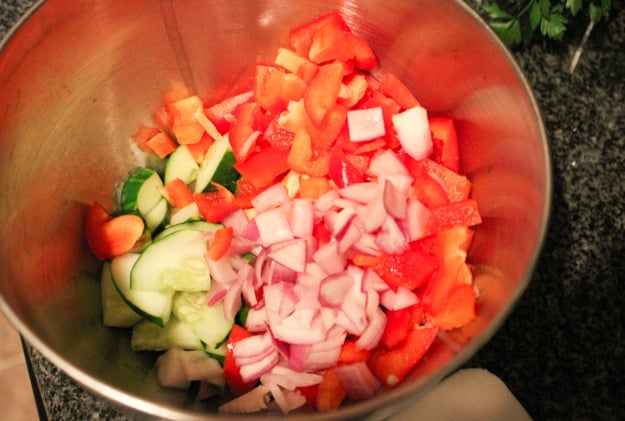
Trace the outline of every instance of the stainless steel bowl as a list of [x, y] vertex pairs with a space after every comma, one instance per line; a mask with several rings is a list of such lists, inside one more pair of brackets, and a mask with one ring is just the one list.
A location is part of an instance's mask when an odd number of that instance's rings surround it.
[[129, 137], [141, 122], [150, 123], [150, 112], [160, 103], [163, 92], [175, 86], [185, 85], [204, 97], [218, 99], [248, 87], [254, 63], [265, 58], [286, 42], [287, 30], [320, 14], [338, 8], [351, 26], [371, 43], [382, 64], [402, 78], [430, 112], [455, 117], [461, 139], [462, 169], [473, 180], [473, 196], [478, 200], [484, 220], [477, 230], [469, 258], [475, 268], [480, 294], [477, 321], [437, 342], [427, 360], [401, 386], [331, 414], [294, 414], [295, 418], [308, 419], [380, 418], [413, 400], [472, 356], [496, 331], [526, 288], [542, 245], [548, 219], [551, 190], [549, 154], [540, 112], [527, 82], [513, 58], [474, 12], [460, 1], [426, 0], [295, 1], [281, 0], [132, 0], [52, 0], [39, 3], [4, 40], [0, 57], [0, 229], [0, 307], [29, 343], [74, 379], [125, 411], [141, 416], [177, 419], [218, 418], [215, 413], [189, 404], [184, 393], [163, 392], [156, 388], [152, 371], [154, 357], [131, 352], [128, 332], [102, 326], [98, 280], [100, 267], [85, 245], [83, 227], [87, 204], [95, 199], [112, 206], [111, 190], [132, 168], [146, 162]]

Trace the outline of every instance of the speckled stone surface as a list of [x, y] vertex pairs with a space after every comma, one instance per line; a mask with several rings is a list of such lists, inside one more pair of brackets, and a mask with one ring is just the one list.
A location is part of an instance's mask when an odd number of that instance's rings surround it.
[[[559, 46], [538, 44], [514, 54], [530, 82], [542, 111], [548, 133], [553, 167], [553, 210], [547, 240], [535, 274], [526, 292], [511, 315], [498, 332], [465, 366], [486, 368], [501, 378], [535, 419], [625, 419], [625, 351], [625, 293], [625, 178], [622, 172], [625, 166], [625, 3], [614, 0], [611, 20], [594, 28], [575, 71], [571, 74], [567, 69], [581, 37], [572, 33], [569, 42]], [[33, 349], [27, 346], [27, 355], [31, 363], [35, 388], [39, 389], [45, 412], [50, 419], [124, 419], [114, 409], [76, 384]], [[4, 35], [33, 2], [27, 0], [0, 0], [0, 37]]]

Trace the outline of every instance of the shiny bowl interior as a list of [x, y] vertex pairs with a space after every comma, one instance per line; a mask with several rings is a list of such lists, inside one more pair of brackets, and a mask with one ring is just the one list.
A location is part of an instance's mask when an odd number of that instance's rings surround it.
[[99, 264], [87, 249], [82, 227], [87, 207], [95, 199], [111, 207], [113, 187], [132, 169], [147, 162], [129, 138], [140, 123], [150, 123], [150, 113], [161, 101], [164, 91], [184, 85], [208, 100], [217, 100], [249, 88], [254, 63], [268, 59], [278, 46], [285, 46], [288, 29], [330, 10], [340, 10], [352, 29], [370, 42], [384, 67], [403, 79], [430, 113], [455, 117], [461, 141], [461, 168], [473, 181], [473, 197], [478, 201], [484, 221], [477, 230], [469, 256], [480, 292], [477, 320], [437, 342], [423, 364], [399, 387], [331, 414], [294, 414], [295, 418], [310, 419], [381, 418], [414, 399], [472, 356], [495, 332], [527, 286], [543, 241], [548, 220], [551, 190], [549, 152], [539, 110], [527, 82], [512, 57], [477, 15], [461, 1], [423, 0], [298, 1], [280, 0], [132, 0], [52, 0], [38, 3], [3, 41], [0, 57], [0, 207], [0, 307], [29, 343], [81, 384], [133, 416], [176, 419], [217, 418], [216, 413], [189, 402], [186, 394], [157, 389], [152, 370], [154, 355], [132, 353], [127, 331], [105, 328], [100, 321]]

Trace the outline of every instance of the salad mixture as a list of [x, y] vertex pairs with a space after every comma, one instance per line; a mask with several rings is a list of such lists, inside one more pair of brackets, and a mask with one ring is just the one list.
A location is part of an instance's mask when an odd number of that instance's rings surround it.
[[197, 388], [197, 399], [216, 399], [224, 413], [248, 413], [269, 408], [287, 412], [308, 404], [320, 411], [333, 411], [345, 402], [371, 398], [383, 387], [394, 387], [420, 362], [440, 332], [467, 325], [475, 316], [476, 291], [466, 258], [474, 226], [482, 221], [476, 203], [469, 195], [472, 183], [459, 172], [459, 146], [453, 119], [431, 116], [395, 74], [381, 71], [370, 45], [351, 31], [339, 13], [328, 13], [290, 31], [287, 47], [277, 49], [274, 62], [256, 64], [253, 89], [209, 105], [193, 92], [169, 99], [154, 114], [154, 125], [141, 127], [133, 137], [141, 149], [162, 159], [162, 169], [139, 167], [128, 176], [118, 194], [118, 209], [107, 210], [97, 201], [90, 206], [85, 224], [90, 250], [103, 262], [101, 282], [104, 324], [130, 328], [132, 350], [160, 352], [155, 368], [160, 385], [167, 388]]

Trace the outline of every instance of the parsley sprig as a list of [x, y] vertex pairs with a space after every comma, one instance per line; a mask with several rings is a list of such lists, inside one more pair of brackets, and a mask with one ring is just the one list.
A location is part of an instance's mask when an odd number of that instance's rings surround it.
[[545, 38], [559, 41], [563, 39], [568, 27], [577, 19], [585, 19], [590, 22], [596, 23], [607, 17], [611, 8], [611, 0], [498, 0], [496, 1], [486, 1], [482, 4], [482, 8], [490, 25], [493, 29], [508, 46], [526, 45], [532, 42], [537, 33]]

